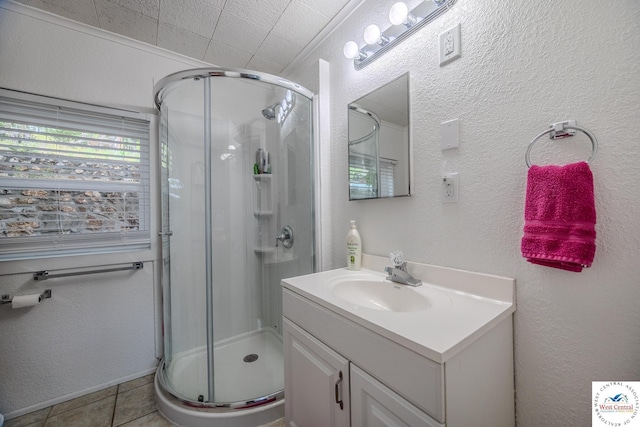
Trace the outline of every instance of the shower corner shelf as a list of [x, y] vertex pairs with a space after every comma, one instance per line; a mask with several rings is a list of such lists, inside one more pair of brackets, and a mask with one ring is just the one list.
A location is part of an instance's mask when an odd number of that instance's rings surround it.
[[272, 178], [272, 174], [254, 174], [253, 177], [255, 184], [253, 207], [254, 216], [259, 217], [271, 217], [273, 214], [273, 209]]
[[257, 255], [262, 257], [263, 263], [265, 266], [270, 265], [280, 265], [294, 261], [298, 261], [298, 257], [292, 253], [285, 253], [279, 252], [277, 248], [273, 247], [254, 247], [254, 253]]
[[276, 248], [274, 247], [254, 247], [254, 252], [257, 254], [263, 255], [267, 255], [272, 254], [276, 252]]
[[266, 174], [253, 174], [254, 180], [260, 181], [258, 180], [271, 180], [272, 178], [272, 174], [268, 174], [264, 173]]

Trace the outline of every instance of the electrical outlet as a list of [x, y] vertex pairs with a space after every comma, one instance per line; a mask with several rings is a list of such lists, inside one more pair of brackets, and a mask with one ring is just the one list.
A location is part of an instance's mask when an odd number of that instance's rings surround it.
[[444, 51], [445, 55], [451, 55], [454, 51], [454, 38], [450, 31], [449, 32], [445, 34], [444, 45]]
[[459, 23], [457, 25], [444, 32], [439, 35], [439, 53], [440, 65], [444, 65], [460, 57], [461, 55], [460, 43], [461, 37], [461, 28]]
[[458, 173], [452, 173], [447, 175], [442, 178], [442, 192], [443, 202], [457, 202], [459, 195]]

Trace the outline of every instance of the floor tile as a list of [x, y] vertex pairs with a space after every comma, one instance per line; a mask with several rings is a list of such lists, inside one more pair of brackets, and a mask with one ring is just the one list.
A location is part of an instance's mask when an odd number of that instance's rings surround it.
[[9, 420], [5, 420], [4, 427], [38, 427], [42, 426], [52, 407], [48, 407], [41, 410], [35, 411], [13, 419]]
[[[174, 424], [162, 416], [156, 409], [153, 380], [155, 375], [151, 374], [125, 383], [84, 396], [47, 408], [33, 412], [11, 420], [5, 420], [4, 427], [152, 427], [173, 427]], [[278, 419], [261, 427], [285, 427], [284, 419]]]
[[122, 393], [132, 389], [153, 382], [155, 374], [149, 374], [149, 375], [142, 377], [123, 383], [118, 386], [118, 393]]
[[115, 394], [102, 400], [77, 408], [67, 411], [55, 416], [49, 417], [43, 427], [110, 427], [116, 398]]
[[154, 395], [154, 383], [149, 383], [142, 386], [118, 394], [114, 414], [113, 426], [119, 426], [126, 423], [156, 411], [156, 407]]
[[108, 388], [64, 402], [60, 404], [54, 405], [49, 416], [50, 417], [61, 414], [61, 413], [87, 405], [91, 403], [99, 401], [111, 396], [114, 396], [117, 392], [117, 386], [113, 386]]
[[156, 411], [147, 415], [121, 425], [121, 427], [174, 427], [174, 424], [166, 419]]

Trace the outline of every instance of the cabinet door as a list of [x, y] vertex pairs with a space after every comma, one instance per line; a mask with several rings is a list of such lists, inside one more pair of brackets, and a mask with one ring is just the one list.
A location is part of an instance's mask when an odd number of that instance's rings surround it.
[[283, 328], [285, 375], [285, 422], [288, 427], [349, 427], [350, 423], [349, 388], [349, 362], [337, 353], [285, 318]]
[[445, 427], [438, 422], [393, 391], [357, 367], [351, 364], [351, 408], [352, 412], [351, 421], [352, 427]]

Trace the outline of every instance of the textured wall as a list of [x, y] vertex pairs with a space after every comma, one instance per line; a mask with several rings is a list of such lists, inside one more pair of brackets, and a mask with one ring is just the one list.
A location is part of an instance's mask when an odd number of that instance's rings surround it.
[[1, 306], [0, 314], [0, 411], [11, 416], [13, 412], [66, 396], [74, 396], [79, 392], [97, 389], [150, 372], [156, 364], [154, 342], [154, 268], [152, 262], [147, 262], [142, 270], [134, 272], [117, 272], [103, 275], [50, 279], [43, 282], [34, 282], [31, 274], [0, 276], [0, 292], [20, 295], [41, 293], [45, 289], [52, 289], [51, 299], [45, 299], [37, 307], [12, 310], [10, 306]]
[[[349, 219], [357, 219], [365, 253], [383, 255], [399, 247], [410, 260], [517, 278], [517, 312], [515, 316], [515, 349], [518, 426], [522, 427], [590, 425], [591, 380], [640, 380], [640, 311], [636, 309], [640, 296], [640, 152], [639, 148], [640, 98], [640, 30], [640, 4], [631, 0], [604, 3], [596, 0], [540, 1], [459, 0], [448, 13], [363, 70], [357, 72], [342, 54], [342, 44], [351, 39], [362, 43], [362, 29], [371, 22], [385, 27], [388, 10], [395, 0], [368, 0], [289, 77], [316, 91], [319, 84], [311, 79], [319, 57], [331, 63], [331, 136], [324, 141], [330, 143], [332, 188], [329, 196], [332, 209], [333, 267], [345, 266], [345, 240]], [[530, 265], [519, 255], [526, 176], [524, 153], [531, 139], [553, 122], [572, 118], [596, 134], [601, 148], [593, 164], [598, 220], [597, 253], [592, 267], [581, 273], [572, 273]], [[405, 72], [410, 71], [413, 142], [413, 197], [389, 200], [349, 202], [347, 179], [347, 104]], [[542, 141], [531, 156], [536, 164], [571, 162], [586, 159], [590, 146], [587, 138], [582, 136], [549, 144]], [[437, 35], [460, 22], [462, 35], [462, 57], [443, 67], [438, 66]], [[460, 173], [460, 202], [443, 205], [440, 196], [442, 162], [447, 160], [449, 169]], [[442, 153], [439, 148], [440, 122], [460, 117], [460, 149]]]

